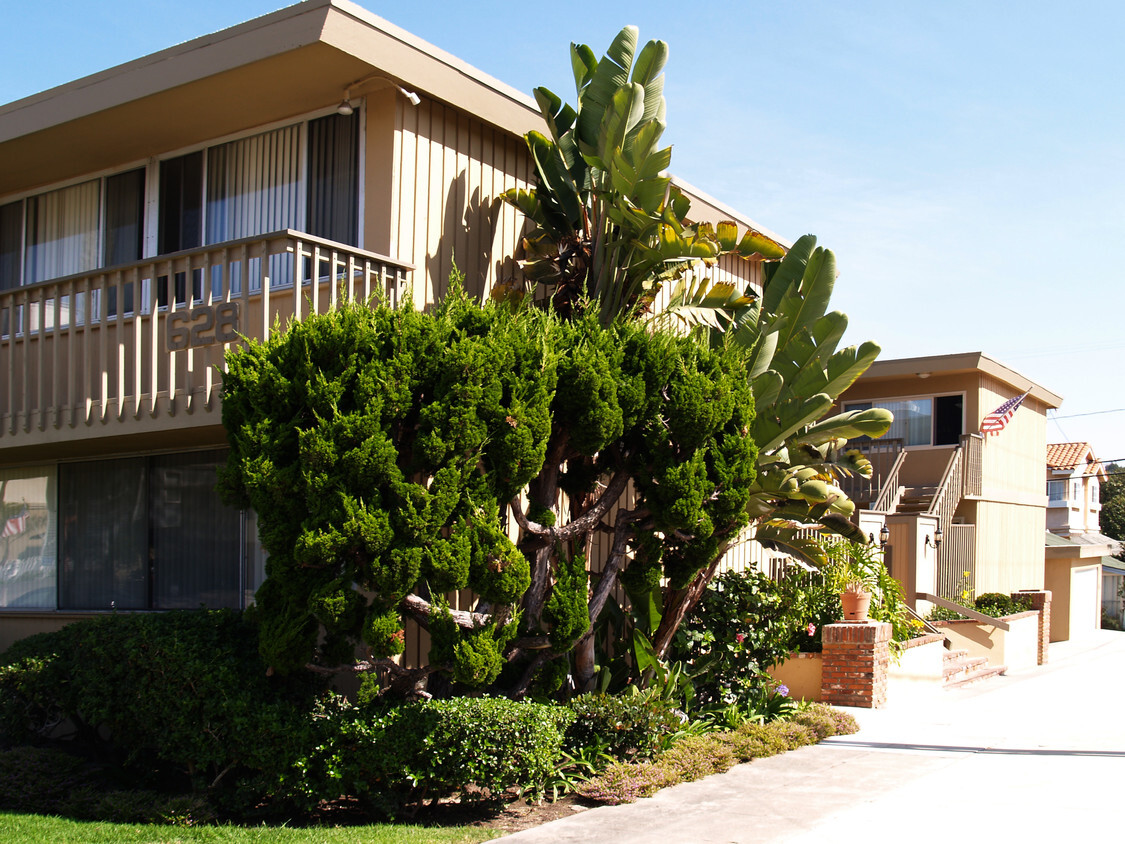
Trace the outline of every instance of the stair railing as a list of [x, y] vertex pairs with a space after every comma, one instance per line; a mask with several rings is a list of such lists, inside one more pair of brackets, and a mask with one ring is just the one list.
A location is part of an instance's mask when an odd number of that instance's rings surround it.
[[879, 495], [872, 508], [873, 511], [881, 513], [894, 513], [904, 493], [905, 489], [899, 482], [900, 471], [906, 457], [906, 451], [900, 451], [897, 455], [894, 462], [883, 483]]
[[[962, 459], [964, 452], [961, 446], [957, 446], [952, 453], [937, 490], [925, 514], [937, 517], [939, 527], [943, 535], [950, 536], [954, 513], [962, 497]], [[939, 558], [937, 591], [947, 595], [953, 595], [957, 590], [960, 579], [952, 555], [946, 554]], [[970, 563], [969, 576], [971, 585], [975, 580], [975, 567]]]
[[924, 600], [965, 616], [966, 618], [994, 626], [1005, 631], [1010, 630], [1010, 625], [1001, 619], [992, 617], [971, 608], [966, 607], [941, 597], [927, 593], [920, 592], [915, 595], [916, 600]]

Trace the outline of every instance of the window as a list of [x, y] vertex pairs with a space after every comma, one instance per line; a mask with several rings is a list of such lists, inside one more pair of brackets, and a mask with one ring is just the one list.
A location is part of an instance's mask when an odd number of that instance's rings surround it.
[[56, 472], [53, 466], [0, 470], [0, 592], [0, 608], [55, 608], [57, 529], [55, 502]]
[[1050, 503], [1058, 503], [1065, 500], [1065, 481], [1059, 480], [1048, 480], [1047, 487], [1048, 498]]
[[892, 412], [894, 420], [888, 432], [884, 435], [884, 439], [901, 439], [906, 446], [950, 445], [958, 444], [963, 430], [963, 394], [941, 396], [844, 403], [845, 411], [868, 409], [874, 407], [884, 408]]
[[222, 504], [215, 489], [217, 468], [225, 458], [220, 451], [63, 464], [59, 469], [61, 528], [59, 540], [62, 562], [59, 578], [59, 607], [71, 609], [160, 609], [241, 606], [242, 572], [241, 513]]
[[[0, 290], [138, 260], [146, 255], [165, 254], [288, 228], [297, 229], [351, 245], [359, 245], [359, 114], [345, 116], [334, 114], [248, 136], [162, 160], [149, 171], [143, 167], [58, 188], [0, 205]], [[145, 232], [145, 207], [150, 202], [157, 208], [155, 231]], [[177, 297], [184, 300], [186, 278], [176, 278]], [[201, 273], [193, 280], [193, 296], [200, 296]], [[111, 295], [110, 313], [117, 312]]]
[[63, 464], [56, 466], [0, 470], [0, 608], [57, 608], [75, 610], [208, 608], [246, 606], [264, 577], [264, 559], [253, 516], [222, 505], [216, 490], [217, 470], [226, 458], [223, 450]]

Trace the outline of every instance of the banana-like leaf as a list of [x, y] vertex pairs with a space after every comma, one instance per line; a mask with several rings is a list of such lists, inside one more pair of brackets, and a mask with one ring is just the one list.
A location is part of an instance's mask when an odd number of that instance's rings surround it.
[[627, 26], [618, 33], [588, 80], [580, 95], [579, 116], [575, 129], [581, 146], [583, 142], [594, 146], [598, 138], [605, 110], [610, 107], [614, 94], [622, 87], [628, 84], [628, 70], [631, 66], [636, 49], [638, 31], [635, 26]]
[[638, 84], [627, 84], [622, 86], [615, 92], [609, 105], [605, 110], [598, 136], [598, 149], [603, 160], [610, 159], [615, 151], [624, 150], [626, 137], [640, 122], [644, 114], [644, 87]]
[[748, 258], [754, 255], [760, 255], [764, 258], [771, 259], [780, 259], [786, 254], [785, 248], [775, 240], [753, 229], [748, 229], [737, 246], [737, 251], [740, 256]]
[[818, 422], [804, 431], [796, 438], [798, 442], [814, 444], [822, 443], [832, 439], [850, 439], [862, 436], [876, 438], [886, 433], [893, 421], [893, 414], [884, 408], [869, 408], [862, 410], [846, 411]]
[[763, 308], [772, 313], [778, 313], [780, 304], [786, 292], [794, 285], [799, 285], [816, 245], [816, 238], [812, 235], [803, 235], [793, 244], [779, 264], [766, 266], [767, 281], [764, 287], [763, 300]]
[[731, 252], [736, 250], [738, 246], [738, 225], [732, 221], [726, 221], [720, 221], [715, 228], [715, 238], [719, 243], [721, 249], [725, 252]]
[[804, 536], [800, 526], [780, 521], [769, 521], [758, 525], [754, 539], [770, 550], [780, 551], [817, 568], [824, 566], [827, 562], [827, 556], [819, 539]]
[[[834, 254], [829, 250], [817, 248], [810, 257], [799, 287], [792, 285], [784, 295], [777, 311], [789, 317], [790, 323], [788, 330], [791, 334], [800, 329], [810, 329], [826, 312], [836, 278], [836, 264]], [[789, 337], [783, 336], [781, 343], [783, 347], [788, 341]]]
[[[751, 385], [758, 414], [765, 413], [764, 409], [774, 404], [784, 385], [784, 381], [780, 374], [773, 370], [767, 370], [752, 379]], [[760, 452], [767, 450], [761, 448], [761, 442], [759, 446]]]
[[873, 341], [866, 341], [857, 346], [848, 347], [833, 355], [828, 364], [828, 382], [823, 390], [836, 398], [855, 382], [871, 365], [881, 352], [881, 347]]
[[580, 95], [596, 71], [598, 62], [590, 46], [571, 43], [571, 57], [572, 69], [576, 85], [576, 90]]
[[795, 397], [781, 408], [782, 416], [771, 416], [760, 406], [754, 423], [755, 439], [760, 451], [768, 452], [778, 447], [792, 435], [824, 414], [833, 405], [833, 399], [822, 393], [807, 398]]
[[664, 119], [660, 112], [663, 88], [662, 73], [668, 59], [668, 46], [666, 42], [653, 40], [648, 42], [637, 57], [630, 79], [634, 83], [642, 85], [645, 89], [645, 107], [644, 120]]

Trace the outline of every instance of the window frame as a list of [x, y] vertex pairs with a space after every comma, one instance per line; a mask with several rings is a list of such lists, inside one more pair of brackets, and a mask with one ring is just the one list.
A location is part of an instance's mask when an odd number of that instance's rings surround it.
[[[40, 469], [51, 473], [54, 480], [50, 487], [55, 497], [47, 506], [53, 509], [55, 566], [52, 581], [54, 592], [53, 600], [49, 605], [34, 607], [9, 607], [0, 605], [0, 616], [37, 613], [93, 615], [112, 612], [163, 612], [172, 610], [154, 607], [153, 566], [159, 566], [159, 561], [152, 561], [148, 575], [148, 595], [144, 608], [86, 608], [64, 605], [62, 601], [63, 554], [62, 535], [64, 516], [60, 509], [65, 495], [62, 488], [62, 467], [67, 465], [143, 458], [149, 471], [153, 461], [166, 456], [181, 456], [227, 450], [222, 444], [190, 448], [79, 457], [48, 462], [31, 462], [15, 464], [4, 468], [11, 471]], [[250, 536], [249, 528], [256, 523], [256, 515], [245, 509], [237, 509], [237, 535], [231, 538], [238, 546], [238, 584], [234, 592], [241, 610], [253, 604], [253, 597], [262, 580], [254, 581], [256, 576], [261, 574], [264, 581], [264, 564], [268, 556], [257, 536]], [[148, 540], [150, 551], [154, 546], [151, 522], [153, 518], [150, 499], [150, 511], [147, 516], [150, 523]], [[156, 494], [156, 488], [150, 484], [148, 494], [150, 498]]]
[[[144, 168], [143, 224], [141, 260], [159, 257], [159, 224], [160, 202], [159, 168], [161, 162], [199, 151], [203, 152], [203, 180], [204, 192], [201, 224], [205, 242], [207, 220], [206, 203], [208, 149], [292, 126], [299, 126], [299, 180], [297, 206], [297, 230], [304, 231], [307, 224], [308, 180], [308, 126], [311, 121], [337, 113], [336, 107], [326, 107], [162, 152], [147, 158], [135, 160], [0, 197], [0, 207], [20, 202], [21, 236], [19, 255], [19, 283], [13, 289], [43, 282], [27, 283], [27, 200], [99, 179], [99, 195], [97, 243], [97, 264], [89, 272], [105, 269], [106, 207], [106, 179], [135, 170]], [[366, 99], [356, 102], [358, 157], [356, 168], [357, 227], [355, 247], [365, 249], [366, 108]]]
[[967, 391], [950, 390], [941, 392], [886, 396], [874, 398], [847, 400], [842, 403], [842, 410], [846, 412], [856, 409], [861, 405], [868, 407], [881, 407], [884, 403], [916, 401], [928, 399], [931, 403], [929, 442], [924, 444], [910, 445], [904, 444], [904, 449], [945, 449], [955, 447], [957, 443], [951, 443], [939, 445], [934, 445], [936, 423], [935, 398], [950, 396], [960, 396], [962, 400], [961, 405], [961, 426], [962, 437], [966, 432], [967, 406]]

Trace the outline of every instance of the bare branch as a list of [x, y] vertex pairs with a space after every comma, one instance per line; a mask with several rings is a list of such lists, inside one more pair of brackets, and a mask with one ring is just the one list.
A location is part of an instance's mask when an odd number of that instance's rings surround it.
[[[433, 612], [433, 605], [428, 601], [414, 594], [409, 594], [401, 601], [403, 610], [413, 618], [424, 628], [428, 630], [430, 617]], [[476, 629], [494, 620], [493, 616], [486, 614], [450, 609], [449, 612], [456, 624], [460, 627], [471, 630]]]
[[549, 537], [554, 541], [566, 542], [596, 529], [604, 515], [621, 496], [626, 487], [629, 476], [625, 469], [619, 469], [613, 476], [594, 505], [579, 518], [561, 527], [548, 527], [529, 520], [523, 510], [519, 495], [510, 502], [515, 520], [523, 530], [536, 536]]

